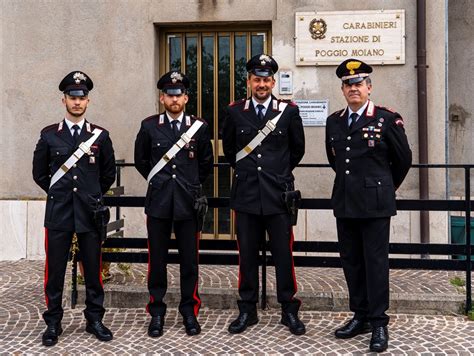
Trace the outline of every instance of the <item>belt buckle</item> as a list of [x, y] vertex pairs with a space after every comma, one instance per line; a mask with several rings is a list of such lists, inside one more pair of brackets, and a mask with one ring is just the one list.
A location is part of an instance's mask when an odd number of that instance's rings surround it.
[[182, 134], [181, 137], [184, 141], [185, 143], [189, 143], [191, 141], [191, 137], [186, 133], [188, 132], [186, 132]]
[[272, 132], [276, 127], [276, 125], [270, 120], [266, 123], [265, 127], [268, 127]]
[[83, 142], [78, 146], [81, 151], [85, 152], [83, 153], [91, 154], [90, 148]]

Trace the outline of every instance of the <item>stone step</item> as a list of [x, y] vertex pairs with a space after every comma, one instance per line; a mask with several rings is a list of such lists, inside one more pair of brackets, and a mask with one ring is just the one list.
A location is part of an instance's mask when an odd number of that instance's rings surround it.
[[[389, 313], [440, 315], [449, 315], [462, 314], [465, 302], [463, 294], [454, 295], [440, 294], [421, 294], [391, 293], [391, 299]], [[104, 304], [106, 308], [145, 308], [149, 298], [148, 291], [145, 287], [114, 285], [105, 285], [105, 297]], [[302, 302], [302, 310], [319, 311], [334, 311], [341, 312], [348, 311], [348, 295], [344, 292], [301, 292], [296, 295]], [[203, 307], [214, 309], [236, 309], [239, 296], [236, 289], [211, 288], [203, 288], [199, 291]], [[169, 307], [177, 307], [180, 299], [180, 290], [176, 287], [170, 287], [164, 300]], [[267, 291], [267, 303], [270, 308], [279, 308], [275, 291]], [[83, 308], [85, 297], [85, 288], [81, 284], [78, 288], [78, 308]], [[70, 287], [66, 292], [66, 302], [70, 307]]]

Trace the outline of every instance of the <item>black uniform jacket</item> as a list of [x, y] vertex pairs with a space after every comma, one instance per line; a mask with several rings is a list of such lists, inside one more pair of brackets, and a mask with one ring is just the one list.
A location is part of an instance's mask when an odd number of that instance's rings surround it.
[[103, 131], [91, 147], [90, 154], [84, 154], [78, 162], [58, 181], [50, 189], [49, 187], [52, 176], [73, 153], [77, 148], [67, 125], [64, 121], [45, 127], [41, 132], [33, 157], [33, 177], [36, 183], [48, 194], [47, 199], [45, 219], [45, 227], [55, 230], [66, 231], [73, 231], [79, 233], [96, 230], [92, 219], [92, 211], [101, 200], [104, 193], [108, 191], [115, 179], [116, 171], [114, 152], [108, 131], [100, 127], [85, 121], [79, 137], [79, 143], [84, 142], [93, 136], [92, 132], [96, 127]]
[[[158, 218], [180, 220], [191, 219], [195, 214], [193, 209], [194, 199], [200, 192], [200, 186], [208, 176], [213, 166], [213, 153], [208, 126], [205, 121], [188, 144], [183, 147], [174, 158], [169, 161], [162, 170], [153, 177], [148, 187], [145, 204], [145, 213], [150, 216]], [[151, 116], [142, 121], [140, 130], [136, 136], [134, 157], [136, 168], [145, 179], [155, 165], [172, 146], [178, 140], [174, 135], [171, 125], [166, 113]], [[184, 114], [180, 129], [180, 135], [188, 130], [196, 120], [203, 120], [196, 117]]]
[[336, 218], [362, 218], [385, 217], [396, 215], [395, 190], [400, 186], [408, 172], [412, 161], [412, 155], [403, 126], [403, 120], [399, 114], [386, 108], [375, 105], [370, 100], [366, 110], [349, 131], [347, 124], [348, 118], [348, 109], [337, 111], [328, 117], [326, 125], [326, 151], [329, 163], [336, 173], [332, 195], [332, 205]]
[[290, 101], [277, 124], [276, 129], [267, 136], [259, 146], [244, 158], [236, 162], [236, 154], [242, 149], [258, 134], [258, 130], [264, 127], [266, 122], [279, 114], [278, 105], [281, 101], [272, 96], [272, 99], [262, 122], [258, 119], [251, 99], [243, 100], [232, 103], [227, 107], [222, 136], [225, 157], [234, 169], [233, 183], [231, 194], [231, 208], [240, 212], [269, 215], [287, 212], [281, 196], [283, 192], [294, 189], [294, 178], [292, 171], [302, 159], [305, 149], [304, 132], [298, 106]]

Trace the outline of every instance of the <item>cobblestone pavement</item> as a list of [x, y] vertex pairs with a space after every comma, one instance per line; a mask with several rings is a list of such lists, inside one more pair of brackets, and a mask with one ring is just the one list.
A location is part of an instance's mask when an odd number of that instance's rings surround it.
[[[186, 335], [176, 308], [169, 308], [166, 318], [165, 333], [161, 338], [153, 339], [145, 335], [149, 318], [144, 308], [122, 309], [109, 307], [103, 322], [114, 331], [114, 340], [107, 343], [100, 342], [91, 335], [84, 332], [85, 324], [80, 307], [73, 310], [66, 307], [63, 322], [64, 332], [58, 344], [50, 349], [41, 346], [41, 334], [44, 329], [41, 313], [44, 309], [43, 284], [43, 262], [20, 261], [16, 262], [0, 262], [0, 354], [7, 354], [154, 354], [226, 354], [247, 353], [270, 354], [362, 354], [368, 352], [369, 333], [350, 340], [336, 340], [333, 336], [333, 330], [342, 324], [351, 315], [347, 313], [331, 312], [301, 311], [301, 317], [307, 327], [307, 333], [302, 336], [295, 336], [279, 323], [279, 310], [273, 309], [259, 312], [260, 322], [240, 335], [229, 335], [226, 328], [236, 314], [236, 310], [202, 309], [199, 318], [202, 328], [201, 335], [190, 337]], [[391, 314], [389, 354], [417, 355], [422, 354], [445, 354], [474, 355], [474, 322], [466, 320], [465, 316]], [[406, 292], [413, 288], [426, 293], [434, 288], [437, 292], [453, 292], [448, 279], [454, 274], [446, 272], [436, 272], [392, 271], [392, 284], [399, 279], [396, 287]], [[201, 269], [202, 284], [213, 283], [222, 288], [235, 288], [234, 267], [210, 267]], [[321, 269], [326, 285], [316, 277], [311, 278], [320, 282], [318, 289], [345, 289], [343, 279], [336, 269]], [[144, 272], [142, 267], [132, 266], [133, 281], [138, 281]], [[296, 271], [300, 280], [310, 281], [310, 271], [304, 269]], [[175, 276], [173, 265], [170, 274]], [[115, 278], [132, 278], [124, 276]]]

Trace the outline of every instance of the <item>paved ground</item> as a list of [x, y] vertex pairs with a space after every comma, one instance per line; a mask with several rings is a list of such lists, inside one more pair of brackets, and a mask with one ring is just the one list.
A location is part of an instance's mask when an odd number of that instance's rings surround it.
[[[115, 339], [108, 343], [99, 342], [92, 336], [84, 332], [85, 325], [80, 307], [73, 310], [66, 308], [63, 324], [64, 332], [58, 344], [52, 348], [46, 348], [41, 345], [41, 336], [44, 326], [41, 316], [44, 307], [42, 262], [20, 261], [16, 262], [0, 262], [0, 354], [7, 354], [155, 354], [226, 354], [247, 353], [270, 354], [362, 354], [368, 352], [369, 335], [362, 335], [350, 340], [336, 340], [333, 336], [333, 330], [345, 321], [350, 315], [344, 312], [333, 312], [304, 310], [300, 314], [309, 331], [303, 336], [295, 336], [279, 323], [279, 312], [276, 307], [259, 313], [260, 322], [242, 335], [231, 335], [226, 332], [227, 326], [237, 312], [233, 309], [218, 309], [202, 308], [199, 318], [203, 331], [199, 336], [189, 337], [185, 334], [180, 318], [175, 308], [169, 308], [164, 335], [158, 339], [150, 339], [146, 334], [148, 318], [144, 308], [109, 308], [104, 320], [114, 333]], [[459, 315], [391, 314], [389, 354], [447, 354], [474, 355], [474, 323]], [[392, 271], [392, 292], [404, 294], [410, 291], [421, 296], [460, 294], [448, 281], [455, 274], [446, 272]], [[340, 289], [341, 294], [346, 292], [344, 284], [338, 269], [297, 269], [300, 290], [310, 292], [307, 288], [312, 285], [311, 291], [323, 291], [330, 292]], [[235, 267], [201, 267], [203, 289], [209, 286], [224, 289], [235, 289]], [[144, 274], [143, 267], [132, 266], [132, 275], [127, 276], [117, 269], [113, 269], [115, 282], [131, 280], [138, 285], [143, 282]], [[176, 283], [176, 269], [172, 266], [170, 282]], [[273, 282], [270, 282], [269, 289], [273, 288]]]

